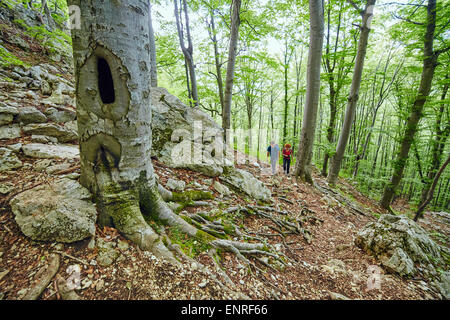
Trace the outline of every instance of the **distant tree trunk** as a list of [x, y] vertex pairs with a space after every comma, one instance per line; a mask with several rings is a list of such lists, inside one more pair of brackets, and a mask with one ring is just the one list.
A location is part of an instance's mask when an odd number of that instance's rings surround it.
[[240, 15], [241, 0], [232, 0], [232, 13], [231, 20], [230, 41], [226, 77], [224, 99], [224, 106], [222, 118], [222, 127], [225, 133], [225, 141], [227, 141], [227, 137], [226, 130], [230, 130], [231, 120], [231, 115], [232, 95], [234, 76], [236, 56], [237, 54], [237, 46], [239, 37]]
[[191, 94], [194, 106], [197, 107], [199, 103], [197, 84], [195, 70], [195, 66], [193, 58], [193, 46], [191, 37], [190, 32], [188, 10], [186, 0], [181, 0], [180, 1], [180, 6], [182, 1], [182, 9], [181, 9], [184, 13], [185, 24], [186, 31], [186, 35], [188, 46], [185, 45], [183, 29], [182, 22], [182, 13], [178, 9], [178, 0], [174, 0], [174, 4], [177, 30], [180, 42], [180, 46], [185, 57], [187, 67], [189, 74], [189, 78], [191, 86]]
[[414, 218], [414, 221], [417, 221], [422, 214], [425, 209], [425, 208], [431, 201], [433, 197], [434, 191], [436, 187], [438, 181], [441, 175], [446, 167], [450, 162], [450, 153], [447, 159], [443, 164], [435, 176], [426, 197], [425, 201], [422, 202], [417, 211]]
[[[327, 135], [326, 137], [329, 144], [331, 145], [333, 141], [337, 111], [337, 97], [338, 93], [335, 87], [335, 79], [334, 72], [336, 64], [337, 59], [336, 54], [337, 53], [341, 21], [342, 11], [339, 12], [337, 30], [336, 34], [336, 38], [333, 55], [334, 58], [330, 59], [330, 38], [331, 10], [333, 5], [330, 3], [328, 3], [327, 14], [327, 23], [326, 46], [325, 65], [326, 71], [328, 75], [329, 95], [329, 100], [330, 114], [329, 123], [327, 129]], [[330, 157], [330, 153], [327, 147], [327, 151], [326, 149], [322, 169], [321, 175], [326, 177], [328, 168], [328, 162]], [[334, 62], [331, 63], [331, 59]]]
[[218, 86], [218, 90], [221, 108], [221, 114], [223, 117], [224, 107], [224, 95], [223, 82], [221, 66], [220, 60], [220, 56], [218, 48], [218, 44], [216, 33], [214, 18], [214, 14], [213, 10], [211, 10], [210, 17], [211, 17], [211, 21], [210, 28], [208, 28], [209, 35], [211, 40], [213, 43], [215, 60], [216, 74], [216, 78]]
[[262, 127], [263, 109], [263, 95], [261, 91], [261, 95], [260, 97], [261, 101], [260, 102], [259, 115], [258, 132], [257, 151], [257, 159], [260, 160], [260, 149], [261, 143]]
[[158, 86], [157, 75], [157, 67], [156, 54], [156, 50], [155, 37], [153, 28], [151, 10], [151, 4], [150, 0], [148, 1], [149, 5], [149, 34], [150, 56], [150, 67], [151, 85], [152, 87], [156, 87]]
[[283, 75], [284, 73], [284, 115], [283, 130], [282, 143], [283, 147], [286, 142], [288, 117], [289, 107], [288, 90], [289, 86], [288, 81], [289, 65], [292, 54], [292, 50], [290, 53], [289, 50], [289, 45], [286, 37], [285, 45], [284, 60], [284, 64], [283, 66], [284, 70]]
[[307, 82], [306, 97], [303, 121], [300, 140], [298, 148], [298, 154], [295, 171], [295, 175], [312, 184], [312, 178], [310, 168], [316, 125], [317, 114], [320, 91], [320, 78], [321, 62], [324, 32], [324, 13], [322, 0], [309, 0], [310, 22], [310, 36], [307, 73]]
[[401, 141], [401, 145], [394, 164], [394, 171], [390, 181], [386, 184], [380, 204], [384, 209], [389, 209], [397, 188], [401, 180], [408, 156], [411, 145], [418, 127], [418, 123], [422, 116], [422, 111], [430, 91], [435, 70], [437, 63], [438, 54], [433, 51], [433, 43], [436, 24], [436, 0], [428, 0], [427, 13], [426, 31], [424, 39], [424, 51], [423, 68], [419, 90], [413, 105], [411, 113], [407, 121], [405, 131]]
[[296, 73], [296, 92], [295, 96], [294, 113], [293, 135], [292, 148], [293, 154], [294, 156], [294, 152], [296, 144], [298, 132], [298, 118], [300, 89], [301, 69], [303, 57], [303, 48], [302, 46], [300, 57], [300, 61], [297, 61], [297, 53], [295, 52], [295, 65]]
[[373, 11], [376, 0], [367, 0], [366, 6], [362, 13], [362, 23], [360, 36], [358, 45], [358, 49], [349, 97], [348, 100], [347, 108], [336, 151], [330, 162], [330, 168], [327, 179], [329, 184], [334, 185], [337, 180], [341, 166], [343, 157], [347, 144], [353, 122], [358, 99], [365, 57], [367, 49], [368, 39], [370, 31], [370, 26], [373, 14]]

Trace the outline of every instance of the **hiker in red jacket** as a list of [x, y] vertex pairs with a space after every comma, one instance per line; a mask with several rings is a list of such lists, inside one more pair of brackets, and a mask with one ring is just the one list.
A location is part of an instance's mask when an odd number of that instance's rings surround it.
[[288, 175], [289, 175], [290, 164], [291, 160], [292, 152], [291, 145], [286, 143], [282, 151], [283, 159], [283, 169], [285, 174]]

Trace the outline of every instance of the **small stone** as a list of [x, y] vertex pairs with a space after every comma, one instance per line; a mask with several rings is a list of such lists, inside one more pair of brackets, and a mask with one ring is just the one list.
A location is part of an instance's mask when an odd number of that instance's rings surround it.
[[100, 291], [104, 288], [105, 284], [104, 280], [102, 279], [101, 279], [97, 281], [95, 288], [97, 292]]
[[231, 194], [231, 190], [230, 192], [229, 188], [217, 181], [214, 181], [214, 182], [213, 186], [216, 191], [223, 195], [227, 196]]
[[172, 179], [173, 178], [169, 178], [166, 184], [166, 187], [173, 190], [179, 191], [183, 191], [186, 185], [184, 181]]
[[351, 300], [351, 299], [341, 294], [333, 292], [329, 292], [329, 293], [331, 300]]
[[5, 147], [9, 149], [15, 153], [21, 152], [20, 151], [22, 147], [22, 143], [15, 143], [17, 144], [8, 145]]
[[13, 153], [10, 149], [4, 148], [0, 148], [0, 172], [10, 171], [11, 170], [21, 168], [23, 165], [22, 161], [18, 158], [16, 154]]
[[52, 164], [52, 160], [48, 159], [43, 159], [45, 160], [40, 160], [35, 163], [34, 168], [35, 170], [40, 172], [45, 170]]
[[25, 295], [28, 291], [28, 289], [22, 289], [18, 291], [17, 294], [20, 298], [21, 297]]
[[58, 141], [58, 139], [57, 138], [43, 135], [32, 135], [31, 137], [31, 141], [37, 143], [57, 143]]
[[86, 278], [87, 279], [83, 279], [81, 282], [82, 286], [82, 290], [83, 289], [89, 288], [92, 284], [93, 283], [90, 279]]
[[125, 241], [119, 240], [118, 245], [117, 245], [119, 250], [124, 251], [128, 250], [129, 246], [129, 244]]
[[206, 279], [204, 280], [200, 283], [197, 285], [201, 288], [204, 288], [208, 283], [208, 282]]

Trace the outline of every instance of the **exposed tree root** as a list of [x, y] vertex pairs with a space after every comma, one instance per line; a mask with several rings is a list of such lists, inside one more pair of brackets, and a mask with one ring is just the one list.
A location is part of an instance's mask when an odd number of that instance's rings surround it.
[[37, 300], [42, 293], [49, 284], [57, 272], [59, 268], [60, 264], [60, 258], [58, 254], [51, 254], [49, 260], [49, 264], [40, 269], [36, 275], [37, 280], [35, 284], [27, 293], [23, 298], [23, 300]]
[[196, 264], [198, 269], [202, 272], [209, 275], [219, 287], [223, 290], [230, 292], [235, 295], [240, 299], [251, 299], [244, 294], [236, 292], [232, 289], [235, 285], [224, 271], [220, 267], [215, 259], [214, 255], [218, 256], [217, 255], [217, 251], [214, 249], [209, 250], [208, 254], [211, 258], [215, 266], [217, 272], [225, 281], [228, 285], [228, 287], [221, 282], [208, 268], [199, 262], [193, 259], [187, 255], [183, 252], [178, 244], [173, 244], [168, 236], [163, 231], [162, 233], [168, 248], [172, 250], [192, 264]]
[[[99, 172], [97, 180], [102, 183], [102, 192], [99, 198], [102, 211], [112, 219], [113, 225], [129, 239], [138, 244], [141, 249], [152, 251], [156, 255], [164, 258], [176, 264], [180, 264], [173, 254], [182, 256], [189, 260], [179, 247], [171, 243], [167, 236], [160, 237], [146, 222], [144, 217], [177, 228], [182, 232], [216, 249], [232, 252], [243, 262], [255, 270], [263, 271], [248, 258], [252, 257], [264, 265], [273, 268], [283, 269], [290, 258], [279, 252], [268, 243], [267, 239], [251, 235], [231, 222], [213, 221], [206, 212], [187, 216], [182, 216], [175, 213], [168, 207], [166, 201], [174, 201], [191, 204], [211, 196], [210, 193], [191, 192], [179, 193], [171, 192], [157, 183], [150, 184], [146, 181], [140, 181], [138, 187], [125, 190], [111, 182], [110, 175], [103, 175]], [[254, 206], [228, 208], [226, 212], [230, 213], [239, 210], [247, 214], [254, 214], [270, 220], [275, 224], [277, 232], [281, 235], [286, 246], [284, 239], [287, 234], [302, 234], [308, 243], [312, 242], [310, 232], [302, 227], [303, 222], [308, 221], [309, 215], [299, 219], [289, 218], [287, 212], [272, 207]], [[230, 237], [236, 237], [242, 241], [229, 240]], [[271, 213], [283, 215], [283, 220]], [[223, 276], [226, 282], [230, 284], [230, 279]], [[249, 240], [259, 242], [255, 243], [244, 242]], [[273, 259], [270, 264], [267, 258]]]

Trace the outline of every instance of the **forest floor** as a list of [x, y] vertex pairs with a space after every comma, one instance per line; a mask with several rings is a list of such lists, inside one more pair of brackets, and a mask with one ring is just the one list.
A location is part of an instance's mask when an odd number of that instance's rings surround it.
[[[172, 265], [140, 250], [112, 228], [96, 228], [95, 242], [102, 240], [108, 243], [114, 243], [121, 256], [112, 265], [103, 267], [98, 264], [98, 250], [87, 240], [72, 244], [61, 244], [32, 241], [21, 233], [8, 204], [9, 196], [0, 196], [0, 299], [14, 300], [23, 298], [49, 260], [51, 253], [58, 253], [61, 257], [58, 272], [64, 279], [68, 279], [70, 267], [77, 265], [81, 268], [81, 289], [76, 291], [82, 299], [131, 299], [231, 299], [242, 298], [242, 294], [252, 299], [337, 299], [339, 294], [352, 299], [439, 299], [440, 295], [432, 291], [423, 279], [406, 279], [381, 271], [381, 289], [366, 290], [370, 266], [378, 265], [375, 259], [355, 246], [354, 241], [357, 232], [370, 221], [374, 221], [381, 210], [375, 202], [361, 194], [351, 185], [344, 180], [340, 181], [338, 193], [351, 203], [356, 203], [365, 212], [361, 214], [344, 205], [333, 203], [319, 190], [301, 182], [296, 183], [292, 177], [280, 174], [274, 177], [260, 174], [260, 167], [268, 167], [267, 163], [259, 163], [259, 167], [253, 165], [254, 159], [250, 165], [236, 165], [256, 175], [272, 192], [272, 208], [287, 212], [290, 217], [300, 217], [305, 211], [317, 218], [315, 223], [305, 223], [313, 238], [309, 245], [302, 235], [287, 235], [283, 238], [270, 227], [276, 227], [271, 220], [254, 215], [230, 214], [227, 219], [235, 221], [249, 233], [264, 233], [271, 244], [291, 260], [283, 271], [266, 267], [258, 262], [254, 262], [264, 271], [258, 272], [246, 266], [233, 254], [226, 252], [221, 254], [220, 266], [234, 284], [222, 287], [208, 274], [199, 270], [200, 263], [208, 267], [217, 278], [223, 279], [215, 270], [212, 258], [206, 253], [195, 247], [195, 242], [177, 234], [175, 230], [165, 226], [165, 232], [170, 236], [176, 236], [195, 251], [190, 254], [199, 264], [186, 260], [181, 267]], [[210, 178], [189, 170], [169, 168], [157, 160], [152, 160], [155, 170], [164, 186], [169, 177], [185, 181], [189, 189], [199, 185], [213, 193], [214, 199], [208, 200], [210, 207], [188, 207], [184, 209], [190, 213], [217, 208], [225, 209], [235, 206], [254, 206], [259, 204], [247, 196], [236, 192], [227, 198], [222, 196], [209, 184], [204, 184]], [[0, 174], [0, 183], [11, 184], [16, 192], [49, 182], [57, 177], [39, 169], [41, 160], [29, 158], [19, 154], [24, 167]], [[49, 60], [35, 40], [25, 35], [9, 22], [1, 21], [3, 39], [14, 39], [19, 36], [30, 46], [27, 52], [16, 45], [4, 42], [4, 46], [22, 60], [32, 65], [44, 62], [58, 65]], [[449, 227], [427, 212], [421, 224], [433, 234], [444, 235], [444, 245], [448, 245]], [[40, 299], [47, 300], [62, 299], [54, 279], [41, 294]], [[19, 106], [33, 106], [39, 109], [43, 96], [34, 97], [24, 94]], [[10, 144], [30, 142], [30, 136], [24, 136], [6, 142]], [[79, 161], [69, 162], [73, 173], [79, 172]], [[325, 182], [320, 176], [314, 175], [316, 184], [325, 186]], [[7, 82], [1, 91], [10, 90]], [[52, 160], [55, 165], [64, 160]], [[70, 78], [62, 69], [61, 74]]]
[[[229, 290], [222, 290], [209, 275], [199, 271], [198, 265], [186, 260], [181, 268], [167, 263], [146, 252], [140, 250], [124, 238], [113, 228], [96, 228], [96, 241], [115, 242], [122, 255], [112, 266], [100, 267], [96, 261], [98, 250], [89, 248], [89, 240], [73, 244], [55, 244], [32, 241], [22, 234], [9, 207], [5, 204], [0, 210], [0, 293], [4, 299], [21, 299], [32, 285], [37, 272], [47, 264], [51, 253], [57, 251], [62, 257], [58, 273], [66, 280], [69, 266], [77, 264], [81, 267], [81, 290], [76, 290], [82, 299], [234, 299], [243, 297], [235, 294], [240, 292], [252, 299], [335, 299], [340, 294], [351, 299], [436, 299], [440, 296], [433, 292], [422, 279], [406, 280], [396, 275], [388, 274], [381, 270], [381, 289], [367, 290], [368, 267], [378, 264], [373, 257], [365, 253], [354, 245], [355, 234], [366, 224], [376, 219], [372, 214], [364, 215], [353, 212], [343, 205], [331, 205], [321, 192], [307, 184], [294, 182], [293, 177], [280, 174], [274, 177], [260, 174], [260, 169], [253, 165], [237, 165], [258, 177], [272, 192], [272, 207], [287, 212], [291, 216], [299, 216], [305, 209], [323, 222], [306, 225], [312, 235], [312, 241], [309, 245], [302, 235], [286, 235], [284, 239], [270, 228], [276, 226], [271, 220], [255, 216], [241, 215], [229, 219], [241, 219], [241, 226], [248, 232], [271, 234], [268, 241], [292, 260], [283, 271], [268, 267], [256, 262], [264, 272], [255, 273], [241, 263], [234, 254], [225, 252], [221, 254], [221, 266], [233, 283]], [[30, 163], [15, 172], [14, 176], [2, 175], [2, 179], [22, 188], [55, 179], [44, 172], [36, 172], [35, 160], [23, 157], [22, 161]], [[192, 171], [170, 168], [154, 159], [154, 166], [163, 186], [169, 177], [185, 181], [187, 186], [194, 188], [210, 178]], [[236, 193], [225, 199], [211, 186], [206, 186], [216, 197], [209, 201], [212, 208], [257, 205], [246, 195]], [[381, 213], [376, 203], [362, 195], [345, 181], [341, 181], [345, 193], [368, 212]], [[204, 251], [192, 255], [195, 260], [208, 267], [220, 278], [214, 270], [212, 258]], [[41, 295], [41, 299], [52, 300], [60, 298], [54, 280]], [[435, 225], [428, 213], [424, 221], [424, 226]], [[189, 213], [205, 210], [205, 207], [187, 207]], [[315, 183], [325, 184], [321, 177], [315, 176]], [[171, 235], [175, 230], [165, 226], [167, 234]], [[78, 171], [77, 162], [73, 162], [74, 173]], [[260, 167], [269, 166], [260, 162]], [[192, 241], [184, 237], [181, 241]], [[440, 225], [447, 231], [448, 226]]]

